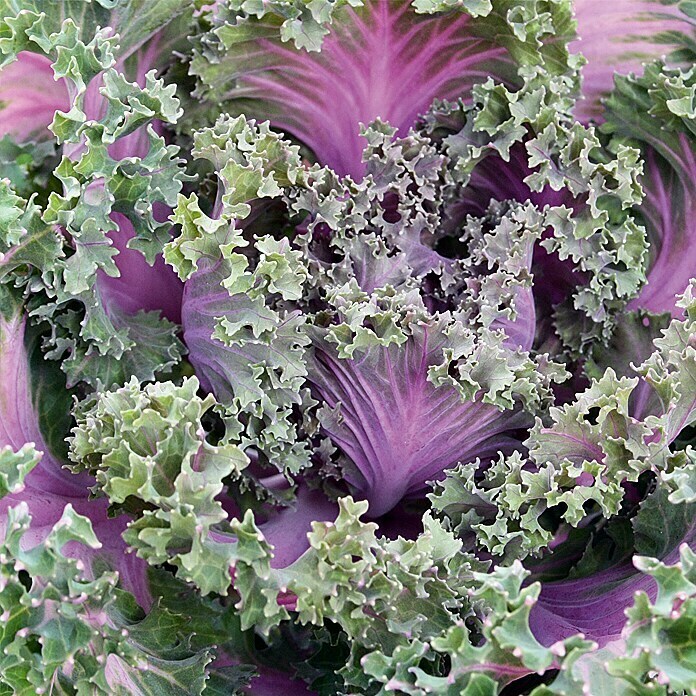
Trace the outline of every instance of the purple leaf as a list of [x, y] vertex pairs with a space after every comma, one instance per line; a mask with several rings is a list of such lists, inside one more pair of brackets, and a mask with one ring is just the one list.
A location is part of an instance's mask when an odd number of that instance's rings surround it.
[[180, 323], [183, 285], [171, 267], [166, 265], [161, 255], [157, 257], [153, 267], [149, 265], [141, 252], [127, 248], [127, 243], [134, 235], [133, 225], [126, 216], [120, 213], [112, 213], [111, 218], [118, 228], [110, 234], [114, 247], [119, 250], [115, 261], [120, 274], [118, 278], [110, 276], [100, 270], [96, 274], [100, 292], [107, 305], [112, 302], [125, 314], [134, 314], [141, 310], [150, 311], [160, 311], [164, 317], [176, 323]]
[[[435, 98], [455, 100], [460, 97], [467, 98], [473, 85], [492, 77], [510, 76], [510, 60], [505, 49], [473, 34], [469, 15], [452, 13], [437, 17], [419, 15], [405, 2], [368, 2], [364, 8], [344, 8], [338, 10], [319, 52], [308, 52], [281, 41], [277, 30], [260, 23], [251, 25], [242, 43], [232, 29], [230, 33], [231, 49], [224, 56], [224, 79], [235, 78], [235, 85], [225, 96], [237, 102], [232, 108], [252, 114], [260, 120], [268, 118], [273, 125], [295, 136], [312, 150], [320, 163], [330, 166], [339, 173], [361, 178], [363, 174], [362, 152], [366, 142], [359, 135], [360, 124], [368, 124], [379, 118], [398, 128], [399, 134], [404, 135], [420, 114], [427, 110]], [[219, 33], [222, 43], [226, 38], [223, 28]]]
[[[657, 593], [657, 584], [652, 576], [639, 572], [630, 558], [621, 560], [600, 571], [589, 574], [580, 570], [574, 577], [552, 582], [543, 582], [539, 598], [530, 615], [530, 627], [542, 644], [549, 645], [578, 632], [602, 646], [622, 639], [622, 631], [626, 622], [625, 610], [633, 605], [636, 592], [644, 591], [653, 602]], [[680, 546], [687, 544], [693, 548], [696, 544], [695, 503], [673, 504], [665, 487], [659, 487], [643, 503], [632, 523], [636, 554], [657, 558], [669, 566], [680, 560]]]
[[405, 344], [370, 348], [358, 359], [340, 359], [326, 343], [317, 343], [309, 367], [309, 380], [328, 407], [322, 420], [323, 429], [348, 457], [345, 467], [345, 478], [370, 504], [370, 515], [377, 516], [386, 513], [405, 496], [423, 492], [427, 481], [442, 477], [444, 470], [462, 462], [493, 456], [500, 450], [508, 450], [513, 441], [506, 434], [529, 423], [525, 414], [502, 411], [495, 406], [476, 401], [464, 401], [455, 388], [448, 386], [435, 387], [428, 379], [428, 368], [440, 358], [442, 336], [431, 326], [420, 325]]
[[311, 530], [311, 523], [315, 521], [321, 522], [334, 520], [338, 513], [338, 507], [336, 503], [329, 500], [321, 491], [311, 490], [303, 487], [298, 491], [296, 500], [293, 507], [282, 510], [259, 527], [267, 541], [274, 546], [274, 555], [270, 565], [274, 568], [284, 568], [290, 565], [300, 557], [309, 547], [307, 535]]
[[532, 191], [524, 180], [534, 172], [528, 165], [528, 155], [523, 144], [519, 143], [511, 148], [509, 162], [496, 155], [490, 155], [482, 159], [473, 170], [469, 181], [451, 212], [455, 219], [467, 215], [484, 216], [491, 201], [513, 200], [522, 203], [530, 201], [537, 207], [566, 205], [570, 207], [573, 203], [573, 196], [566, 188], [556, 191], [547, 185], [540, 191]]
[[55, 82], [50, 60], [43, 56], [27, 52], [20, 52], [17, 61], [0, 70], [0, 136], [10, 135], [20, 141], [24, 141], [33, 137], [42, 139], [53, 137], [48, 128], [52, 121], [56, 110], [67, 111], [70, 107], [70, 101], [63, 80]]
[[626, 619], [624, 612], [633, 602], [633, 594], [641, 589], [654, 597], [657, 586], [651, 577], [637, 574], [630, 561], [595, 574], [591, 576], [543, 584], [540, 596], [530, 615], [530, 627], [537, 638], [546, 646], [580, 632], [587, 638], [596, 641], [600, 647], [619, 638]]
[[681, 313], [676, 307], [676, 296], [683, 292], [696, 272], [696, 262], [692, 253], [696, 242], [696, 153], [686, 134], [680, 133], [676, 139], [682, 149], [669, 149], [669, 162], [651, 147], [645, 150], [645, 172], [642, 182], [645, 192], [645, 197], [641, 210], [650, 242], [650, 259], [647, 284], [638, 296], [629, 305], [629, 309], [646, 309], [654, 313], [669, 312], [676, 316]]
[[296, 679], [292, 679], [289, 674], [268, 668], [260, 667], [259, 674], [252, 679], [249, 686], [241, 693], [256, 696], [277, 696], [282, 693], [285, 696], [311, 696], [316, 693], [310, 690], [303, 681]]

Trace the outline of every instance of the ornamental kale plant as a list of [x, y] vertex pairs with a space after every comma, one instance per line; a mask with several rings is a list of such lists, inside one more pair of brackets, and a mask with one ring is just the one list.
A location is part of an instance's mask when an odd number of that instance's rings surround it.
[[675, 696], [696, 693], [696, 7], [691, 0], [60, 0], [0, 0], [0, 694], [339, 696]]

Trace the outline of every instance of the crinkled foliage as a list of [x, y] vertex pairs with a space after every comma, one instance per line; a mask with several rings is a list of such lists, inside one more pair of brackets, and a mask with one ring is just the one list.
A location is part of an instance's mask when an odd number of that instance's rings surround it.
[[391, 694], [462, 696], [667, 696], [696, 692], [694, 529], [696, 498], [696, 276], [694, 257], [694, 9], [691, 0], [311, 0], [64, 0], [5, 0], [0, 28], [0, 693], [384, 696]]

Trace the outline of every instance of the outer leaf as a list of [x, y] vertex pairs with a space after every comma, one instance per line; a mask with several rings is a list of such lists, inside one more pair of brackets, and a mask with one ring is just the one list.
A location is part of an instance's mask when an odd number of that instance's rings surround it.
[[609, 669], [612, 673], [634, 682], [639, 682], [641, 675], [657, 672], [657, 681], [672, 689], [688, 691], [696, 688], [696, 656], [693, 638], [695, 617], [696, 576], [694, 572], [695, 553], [684, 543], [680, 548], [679, 561], [672, 566], [644, 557], [637, 557], [634, 562], [638, 569], [654, 578], [658, 588], [657, 597], [652, 606], [646, 594], [638, 594], [634, 607], [627, 612], [629, 620], [625, 634], [628, 656], [614, 660]]
[[[53, 191], [42, 219], [50, 226], [60, 225], [66, 233], [62, 250], [51, 259], [45, 253], [34, 256], [35, 245], [17, 255], [39, 277], [31, 291], [46, 293], [38, 313], [51, 319], [58, 328], [53, 338], [52, 358], [69, 357], [65, 367], [72, 380], [105, 381], [115, 376], [110, 361], [119, 361], [126, 351], [133, 354], [122, 361], [126, 373], [145, 378], [177, 361], [181, 352], [170, 325], [157, 322], [154, 314], [145, 321], [139, 320], [131, 338], [125, 315], [140, 309], [161, 311], [172, 319], [179, 321], [181, 286], [157, 256], [168, 235], [165, 204], [173, 205], [183, 177], [175, 147], [169, 146], [147, 124], [177, 120], [178, 103], [149, 70], [158, 57], [158, 50], [169, 43], [161, 34], [153, 39], [148, 50], [129, 57], [139, 46], [128, 42], [135, 37], [145, 40], [185, 8], [181, 2], [159, 2], [145, 8], [141, 3], [68, 3], [61, 13], [36, 13], [34, 3], [12, 5], [5, 18], [8, 34], [1, 50], [12, 60], [18, 46], [48, 54], [54, 62], [36, 64], [39, 80], [45, 72], [63, 88], [68, 108], [57, 113], [51, 128], [64, 147], [64, 158], [55, 173], [63, 185], [62, 196]], [[97, 28], [102, 21], [124, 22], [124, 27], [140, 22], [124, 42], [127, 50], [119, 52], [118, 69], [113, 69], [116, 40]], [[155, 354], [139, 354], [134, 335], [142, 336], [145, 329], [153, 329], [146, 342], [157, 345], [168, 332], [165, 343]], [[84, 306], [85, 316], [75, 316], [74, 305], [67, 308], [75, 299]], [[137, 83], [129, 83], [118, 70], [125, 70], [136, 77]], [[35, 60], [31, 53], [22, 53], [18, 65]], [[73, 19], [85, 23], [78, 28]]]
[[[212, 592], [227, 594], [232, 579], [240, 576], [241, 570], [234, 570], [240, 560], [248, 557], [245, 543], [251, 532], [233, 517], [228, 523], [228, 510], [237, 507], [223, 490], [247, 467], [249, 459], [237, 445], [226, 440], [215, 446], [207, 442], [200, 418], [215, 404], [211, 394], [204, 399], [197, 396], [199, 382], [193, 377], [176, 386], [170, 382], [157, 382], [141, 388], [134, 379], [119, 390], [99, 394], [81, 405], [70, 453], [76, 469], [94, 472], [99, 488], [108, 496], [112, 507], [133, 510], [137, 516], [123, 536], [140, 556], [154, 565], [169, 562], [176, 566], [180, 577], [197, 585], [204, 594]], [[271, 517], [264, 527], [270, 542], [279, 546], [275, 562], [280, 566], [293, 562], [307, 548], [304, 533], [314, 516], [332, 514], [334, 508], [323, 495], [303, 494], [298, 499], [297, 509], [280, 512], [276, 518]], [[269, 553], [271, 548], [263, 537], [262, 544]]]
[[125, 57], [137, 49], [156, 31], [189, 7], [184, 0], [155, 0], [151, 2], [144, 0], [98, 0], [94, 3], [87, 0], [67, 0], [59, 6], [46, 7], [41, 0], [2, 0], [3, 41], [0, 49], [7, 60], [12, 60], [18, 51], [28, 47], [34, 52], [42, 51], [48, 54], [52, 34], [60, 31], [65, 18], [71, 18], [80, 29], [77, 38], [88, 42], [98, 29], [108, 26], [115, 28], [122, 36], [120, 57]]
[[[25, 503], [8, 510], [8, 522], [0, 548], [0, 576], [2, 587], [0, 594], [3, 622], [0, 632], [0, 683], [18, 693], [39, 693], [59, 689], [66, 693], [123, 694], [202, 694], [205, 681], [205, 666], [210, 659], [205, 652], [193, 652], [186, 647], [186, 620], [155, 606], [145, 618], [131, 596], [115, 588], [117, 577], [114, 573], [98, 574], [91, 578], [86, 576], [80, 562], [63, 555], [68, 546], [84, 546], [93, 550], [100, 546], [88, 518], [77, 515], [69, 504], [59, 520], [38, 544], [31, 538], [30, 518]], [[23, 572], [32, 579], [29, 587], [23, 581]], [[72, 551], [79, 558], [86, 554]]]
[[[658, 488], [643, 504], [633, 522], [636, 550], [640, 555], [593, 575], [544, 584], [539, 601], [532, 611], [531, 626], [542, 642], [549, 643], [579, 630], [597, 641], [603, 648], [568, 665], [547, 691], [541, 688], [539, 696], [565, 693], [571, 682], [582, 684], [585, 691], [618, 694], [666, 694], [668, 689], [693, 689], [693, 669], [689, 667], [690, 647], [682, 632], [691, 624], [688, 595], [693, 594], [688, 582], [694, 538], [694, 504], [672, 504], [665, 488]], [[692, 471], [689, 477], [690, 486], [694, 484]]]
[[539, 523], [542, 512], [561, 504], [561, 518], [575, 527], [586, 516], [586, 503], [593, 500], [606, 518], [617, 513], [624, 495], [623, 482], [634, 481], [645, 471], [669, 473], [686, 462], [684, 452], [671, 453], [669, 446], [683, 429], [696, 419], [695, 393], [696, 353], [691, 343], [694, 332], [693, 282], [679, 303], [688, 317], [683, 321], [673, 320], [660, 338], [655, 340], [655, 351], [637, 370], [658, 398], [651, 400], [654, 411], [647, 411], [643, 402], [643, 420], [633, 417], [629, 408], [629, 399], [639, 383], [638, 378], [618, 378], [610, 368], [571, 404], [550, 410], [554, 423], [548, 427], [538, 420], [525, 444], [529, 450], [530, 460], [526, 461], [518, 455], [493, 463], [486, 471], [482, 480], [475, 479], [472, 471], [464, 467], [457, 468], [432, 497], [434, 505], [448, 516], [462, 530], [475, 529], [481, 544], [493, 553], [522, 555], [539, 550], [551, 540], [553, 534]]
[[696, 83], [696, 70], [683, 71], [667, 68], [661, 63], [648, 65], [642, 78], [618, 78], [615, 90], [607, 102], [607, 122], [603, 129], [613, 134], [616, 141], [640, 147], [645, 161], [643, 182], [647, 197], [638, 212], [644, 221], [650, 243], [650, 257], [648, 267], [648, 284], [631, 304], [631, 308], [643, 308], [655, 312], [669, 312], [678, 317], [676, 297], [685, 291], [691, 277], [696, 276], [696, 266], [687, 250], [691, 248], [696, 238], [696, 226], [692, 209], [695, 196], [696, 149], [693, 143]]
[[[651, 599], [655, 597], [656, 584], [649, 576], [636, 572], [636, 568], [630, 560], [620, 562], [604, 570], [588, 576], [578, 571], [573, 578], [543, 584], [539, 601], [532, 614], [532, 628], [543, 643], [550, 643], [579, 631], [602, 645], [613, 643], [621, 638], [626, 620], [625, 610], [631, 607], [638, 591], [646, 592]], [[672, 563], [678, 559], [680, 545], [695, 543], [693, 517], [695, 509], [693, 504], [673, 505], [668, 498], [668, 491], [661, 487], [647, 498], [632, 523], [636, 553]]]
[[70, 107], [68, 94], [63, 84], [54, 80], [50, 58], [26, 51], [20, 53], [15, 63], [5, 66], [0, 72], [0, 99], [3, 105], [0, 135], [10, 134], [20, 141], [25, 141], [31, 137], [42, 139], [50, 138], [51, 134], [47, 127], [52, 123], [55, 111], [67, 111]]
[[[536, 641], [526, 622], [540, 587], [521, 588], [525, 573], [519, 564], [489, 573], [475, 571], [483, 568], [470, 556], [459, 553], [460, 544], [427, 515], [424, 532], [414, 541], [386, 541], [375, 537], [376, 526], [358, 521], [368, 506], [348, 499], [340, 500], [340, 513], [334, 524], [316, 524], [310, 537], [311, 549], [288, 569], [273, 572], [268, 566], [268, 554], [257, 531], [251, 535], [248, 557], [239, 559], [245, 570], [240, 607], [244, 615], [272, 626], [285, 616], [272, 610], [279, 587], [287, 587], [297, 595], [298, 620], [320, 625], [327, 618], [339, 624], [352, 641], [352, 656], [342, 673], [348, 693], [366, 691], [385, 695], [394, 691], [422, 696], [428, 693], [488, 693], [529, 672], [557, 669], [564, 654], [578, 656], [590, 648], [588, 643], [575, 638], [547, 649]], [[485, 636], [475, 644], [464, 623], [465, 618]], [[472, 611], [472, 606], [482, 619], [481, 624]]]
[[200, 417], [213, 403], [212, 397], [202, 400], [196, 397], [199, 382], [193, 377], [177, 388], [170, 383], [153, 383], [142, 392], [134, 379], [122, 389], [112, 392], [85, 406], [71, 443], [71, 458], [79, 465], [75, 468], [93, 471], [99, 484], [114, 506], [123, 506], [129, 498], [138, 499], [146, 510], [141, 518], [134, 523], [127, 534], [128, 542], [138, 549], [142, 557], [159, 564], [169, 559], [168, 547], [175, 547], [180, 540], [187, 539], [189, 548], [177, 555], [175, 562], [183, 568], [187, 578], [201, 583], [205, 592], [214, 587], [225, 587], [229, 583], [228, 568], [223, 564], [219, 571], [224, 577], [212, 576], [213, 569], [205, 562], [206, 554], [213, 556], [223, 554], [220, 544], [209, 538], [211, 527], [226, 518], [226, 513], [215, 498], [221, 491], [223, 478], [239, 472], [249, 461], [239, 449], [231, 445], [212, 447], [205, 442], [205, 434], [200, 425]]
[[[535, 2], [524, 8], [507, 1], [458, 3], [453, 11], [449, 3], [354, 1], [335, 3], [267, 3], [252, 7], [249, 3], [231, 2], [226, 9], [219, 5], [212, 18], [214, 28], [203, 40], [202, 49], [191, 65], [204, 84], [200, 93], [206, 99], [225, 102], [225, 111], [253, 114], [292, 134], [311, 149], [319, 162], [358, 179], [365, 171], [360, 159], [365, 144], [359, 137], [359, 127], [378, 118], [391, 122], [403, 135], [435, 98], [469, 98], [471, 87], [490, 74], [505, 82], [515, 81], [518, 64], [549, 62], [545, 67], [553, 72], [564, 69], [568, 57], [561, 42], [572, 30], [568, 5], [561, 2]], [[444, 10], [445, 15], [427, 16]]]
[[[243, 266], [236, 269], [233, 263], [219, 262], [209, 268], [201, 270], [187, 283], [184, 304], [184, 338], [191, 354], [191, 361], [205, 385], [227, 409], [231, 427], [241, 432], [242, 447], [254, 446], [278, 470], [296, 471], [307, 465], [309, 454], [296, 425], [291, 419], [294, 409], [311, 402], [307, 389], [303, 385], [306, 373], [305, 354], [309, 339], [303, 332], [304, 318], [296, 312], [275, 310], [267, 306], [263, 295], [250, 296], [243, 289], [257, 286], [262, 274], [262, 265], [253, 273], [243, 271]], [[225, 291], [223, 286], [230, 275], [239, 278], [236, 285]], [[301, 273], [302, 265], [290, 257], [294, 267]], [[235, 254], [236, 259], [245, 259], [241, 254]]]
[[[17, 471], [7, 473], [8, 488], [13, 488], [0, 504], [3, 526], [7, 524], [6, 517], [9, 506], [24, 502], [34, 517], [33, 540], [38, 543], [49, 533], [51, 526], [57, 522], [68, 502], [81, 514], [89, 516], [104, 549], [99, 552], [75, 548], [87, 572], [94, 572], [104, 560], [110, 567], [121, 570], [121, 581], [125, 587], [134, 592], [143, 606], [148, 606], [151, 600], [145, 575], [145, 566], [131, 556], [127, 556], [120, 535], [125, 526], [125, 520], [108, 518], [104, 503], [89, 500], [90, 477], [73, 475], [63, 468], [60, 459], [48, 449], [41, 431], [41, 419], [46, 417], [45, 406], [35, 407], [34, 398], [41, 404], [46, 404], [40, 392], [33, 394], [29, 363], [24, 345], [24, 336], [26, 321], [21, 304], [13, 306], [3, 290], [4, 296], [0, 311], [5, 315], [0, 320], [0, 386], [2, 409], [0, 420], [0, 445], [7, 456], [8, 447], [18, 453], [10, 459], [19, 467]], [[22, 475], [25, 471], [23, 488], [17, 489], [17, 477]], [[35, 377], [33, 387], [41, 384]], [[66, 432], [60, 432], [59, 437], [64, 439]], [[54, 398], [58, 404], [62, 401], [59, 396]], [[34, 453], [29, 443], [33, 443]]]

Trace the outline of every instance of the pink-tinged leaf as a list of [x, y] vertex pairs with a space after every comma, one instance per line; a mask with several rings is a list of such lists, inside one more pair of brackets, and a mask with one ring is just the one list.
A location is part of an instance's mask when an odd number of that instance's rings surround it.
[[[22, 51], [15, 62], [0, 71], [0, 136], [8, 134], [20, 140], [32, 137], [50, 137], [49, 128], [56, 110], [69, 111], [70, 101], [64, 80], [55, 81], [51, 61], [46, 57]], [[111, 277], [101, 271], [97, 274], [99, 286], [107, 300], [115, 302], [121, 312], [132, 314], [142, 309], [160, 311], [164, 317], [176, 322], [180, 321], [183, 286], [171, 268], [159, 256], [153, 267], [148, 264], [141, 252], [127, 248], [127, 243], [134, 235], [133, 225], [122, 213], [114, 213], [110, 216], [118, 228], [110, 236], [118, 254], [115, 261], [121, 277]], [[150, 147], [146, 128], [142, 127], [117, 141], [109, 148], [109, 155], [117, 161], [129, 157], [145, 157]], [[130, 60], [135, 74], [129, 77], [144, 86], [146, 73], [151, 70], [161, 48], [159, 38], [156, 36]], [[101, 76], [97, 76], [88, 86], [84, 99], [84, 112], [89, 119], [101, 119], [107, 111], [107, 103], [100, 91], [103, 85]], [[166, 219], [172, 211], [161, 205], [160, 219]], [[161, 130], [161, 124], [156, 122], [155, 131]], [[123, 70], [122, 62], [115, 67]]]
[[21, 51], [17, 60], [0, 71], [0, 136], [9, 135], [21, 142], [33, 137], [41, 139], [53, 137], [48, 128], [57, 110], [66, 111], [70, 108], [70, 102], [63, 81], [55, 81], [50, 59], [43, 56]]
[[31, 441], [43, 455], [39, 463], [26, 477], [23, 491], [5, 496], [0, 502], [0, 529], [6, 524], [7, 509], [23, 501], [27, 503], [33, 519], [32, 527], [25, 539], [31, 545], [40, 543], [60, 518], [66, 505], [70, 503], [77, 513], [89, 518], [102, 545], [101, 549], [94, 550], [82, 544], [72, 543], [63, 548], [63, 553], [81, 560], [89, 571], [92, 563], [102, 559], [119, 572], [123, 587], [132, 592], [143, 607], [149, 608], [151, 601], [146, 573], [147, 564], [128, 552], [121, 535], [126, 528], [127, 520], [125, 516], [110, 518], [107, 514], [108, 501], [104, 498], [90, 500], [90, 488], [95, 482], [87, 474], [73, 474], [67, 470], [48, 448], [40, 431], [38, 416], [32, 400], [28, 360], [24, 345], [26, 319], [20, 312], [13, 316], [0, 318], [0, 447], [9, 446], [15, 451]]
[[645, 151], [645, 173], [642, 182], [645, 192], [645, 198], [641, 210], [650, 242], [650, 259], [647, 284], [636, 299], [629, 304], [630, 309], [646, 309], [654, 313], [669, 312], [676, 316], [681, 313], [676, 306], [676, 297], [686, 289], [691, 278], [696, 276], [696, 258], [693, 251], [696, 246], [696, 151], [684, 133], [677, 136], [682, 149], [669, 152], [676, 161], [668, 163], [656, 150], [647, 147]]
[[228, 25], [220, 28], [217, 33], [226, 51], [209, 86], [212, 95], [228, 101], [233, 111], [250, 113], [295, 136], [313, 151], [318, 161], [342, 173], [361, 178], [364, 168], [361, 159], [365, 141], [359, 136], [360, 124], [368, 124], [378, 118], [389, 121], [403, 136], [419, 115], [428, 109], [435, 98], [446, 99], [468, 98], [472, 86], [492, 76], [499, 79], [513, 79], [515, 72], [505, 49], [472, 33], [470, 16], [453, 12], [443, 16], [417, 15], [408, 2], [368, 1], [363, 9], [347, 7], [337, 10], [320, 52], [310, 52], [282, 42], [276, 26], [252, 20], [245, 24], [240, 38], [239, 29]]
[[[141, 87], [146, 86], [146, 74], [163, 62], [160, 54], [167, 45], [161, 33], [154, 36], [130, 58], [127, 64], [122, 60], [117, 61], [114, 67], [117, 71], [123, 72], [129, 81], [136, 83]], [[142, 127], [129, 134], [116, 140], [109, 148], [109, 155], [116, 160], [121, 160], [127, 157], [134, 157], [145, 158], [150, 148], [146, 127]], [[103, 76], [99, 75], [91, 81], [86, 90], [84, 97], [83, 109], [88, 119], [98, 120], [103, 118], [107, 111], [108, 103], [100, 91], [103, 87]], [[163, 132], [162, 124], [159, 120], [154, 120], [153, 125], [154, 130], [159, 134]]]
[[[180, 322], [183, 287], [172, 268], [165, 264], [161, 255], [157, 257], [154, 265], [150, 266], [140, 251], [128, 248], [127, 244], [135, 234], [133, 225], [125, 214], [114, 212], [110, 216], [118, 228], [109, 235], [118, 254], [115, 260], [120, 276], [112, 277], [102, 271], [98, 271], [98, 283], [107, 301], [115, 302], [121, 312], [133, 314], [141, 310], [161, 312], [162, 316], [176, 323]], [[130, 157], [145, 158], [150, 146], [146, 127], [141, 127], [128, 135], [117, 140], [109, 147], [109, 155], [117, 161]], [[146, 74], [152, 69], [159, 50], [159, 37], [155, 36], [136, 55], [133, 69], [135, 74], [128, 77], [140, 85], [145, 86]], [[88, 86], [85, 96], [84, 109], [88, 118], [101, 119], [107, 112], [107, 103], [100, 91], [103, 82], [99, 75]], [[166, 220], [172, 211], [161, 203], [154, 203], [160, 208], [156, 212], [157, 220]], [[157, 133], [162, 132], [162, 124], [157, 120], [152, 126]], [[123, 64], [117, 64], [117, 69], [123, 69]]]
[[686, 18], [674, 3], [666, 4], [653, 0], [616, 0], [610, 3], [603, 0], [574, 0], [578, 39], [570, 44], [570, 52], [582, 53], [588, 61], [583, 70], [583, 99], [576, 104], [575, 115], [584, 122], [601, 116], [603, 110], [599, 100], [612, 90], [615, 71], [623, 75], [641, 72], [644, 63], [669, 53], [676, 47], [675, 36], [668, 36], [667, 32], [684, 32], [690, 30]]
[[[72, 103], [64, 79], [55, 80], [51, 60], [45, 56], [21, 51], [17, 60], [0, 70], [0, 136], [9, 135], [22, 142], [32, 137], [40, 139], [54, 137], [49, 129], [56, 111], [68, 112]], [[144, 157], [149, 147], [145, 127], [116, 141], [109, 149], [110, 156], [117, 160], [127, 157]], [[100, 75], [88, 84], [84, 97], [83, 109], [88, 119], [100, 119], [106, 114], [107, 104], [100, 91], [104, 84]], [[149, 47], [139, 53], [136, 67], [136, 75], [132, 77], [141, 86], [145, 84], [145, 75], [153, 66], [151, 62], [155, 47]], [[123, 64], [117, 64], [116, 69], [123, 69]]]
[[[40, 431], [39, 421], [32, 399], [28, 359], [24, 345], [26, 318], [19, 313], [8, 318], [0, 317], [0, 447], [9, 446], [17, 452], [26, 442], [33, 442], [44, 455], [42, 459], [26, 480], [31, 487], [46, 494], [64, 497], [81, 497], [89, 484], [88, 477], [71, 475], [54, 460], [47, 449]], [[61, 513], [65, 502], [60, 505]], [[49, 495], [46, 502], [50, 502]]]
[[691, 278], [696, 277], [696, 260], [693, 251], [696, 241], [696, 155], [693, 96], [696, 71], [667, 68], [662, 62], [655, 62], [646, 67], [643, 77], [617, 77], [614, 91], [606, 102], [606, 123], [601, 128], [618, 140], [640, 149], [644, 163], [641, 182], [645, 195], [643, 202], [636, 210], [638, 219], [645, 227], [649, 243], [648, 283], [629, 305], [629, 309], [645, 309], [656, 313], [669, 312], [675, 317], [681, 314], [676, 305], [676, 297], [685, 291]]

